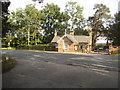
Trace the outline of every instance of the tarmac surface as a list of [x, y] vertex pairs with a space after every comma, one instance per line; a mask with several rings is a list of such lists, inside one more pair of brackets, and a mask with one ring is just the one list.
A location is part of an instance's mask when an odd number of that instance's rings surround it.
[[10, 57], [16, 60], [17, 62], [16, 66], [8, 72], [4, 73], [3, 74], [2, 79], [3, 77], [2, 84], [3, 88], [118, 88], [118, 63], [118, 56], [109, 55], [93, 54], [75, 54], [65, 53], [45, 52], [37, 52], [29, 51], [9, 50], [2, 50], [2, 55]]

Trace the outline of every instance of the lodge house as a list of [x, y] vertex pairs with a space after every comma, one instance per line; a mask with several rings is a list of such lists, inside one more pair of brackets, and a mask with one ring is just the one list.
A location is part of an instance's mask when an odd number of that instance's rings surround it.
[[54, 36], [54, 37], [51, 42], [51, 46], [52, 45], [56, 46], [54, 47], [57, 48], [58, 52], [81, 52], [86, 53], [91, 51], [92, 38], [90, 34], [90, 36], [78, 35], [74, 35], [74, 32], [72, 31], [71, 30], [70, 34], [66, 34], [66, 30], [65, 33], [63, 36], [58, 36], [56, 30]]

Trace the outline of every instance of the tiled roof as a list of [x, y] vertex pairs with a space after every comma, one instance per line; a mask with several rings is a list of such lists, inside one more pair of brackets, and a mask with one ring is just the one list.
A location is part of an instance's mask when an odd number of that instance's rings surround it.
[[56, 42], [62, 37], [58, 36], [55, 36], [52, 40], [51, 42]]
[[77, 43], [83, 42], [86, 43], [90, 43], [91, 39], [91, 36], [87, 36], [73, 35], [67, 34], [61, 37], [59, 36], [55, 36], [51, 42], [57, 42], [61, 39], [65, 37], [66, 37], [72, 41], [72, 42]]
[[68, 34], [65, 36], [69, 38], [67, 39], [70, 39], [72, 42], [77, 43], [77, 41], [73, 35]]
[[78, 42], [84, 42], [89, 43], [91, 40], [91, 36], [74, 36], [74, 37], [77, 41]]

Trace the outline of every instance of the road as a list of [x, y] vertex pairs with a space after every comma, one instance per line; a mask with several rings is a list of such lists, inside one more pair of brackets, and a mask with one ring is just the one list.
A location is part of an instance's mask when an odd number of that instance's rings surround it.
[[16, 59], [17, 63], [15, 67], [10, 71], [6, 73], [3, 73], [3, 88], [117, 88], [118, 86], [118, 56], [109, 55], [93, 54], [75, 54], [47, 52], [39, 52], [27, 51], [7, 50], [3, 50], [2, 53], [4, 56], [8, 56], [14, 59]]

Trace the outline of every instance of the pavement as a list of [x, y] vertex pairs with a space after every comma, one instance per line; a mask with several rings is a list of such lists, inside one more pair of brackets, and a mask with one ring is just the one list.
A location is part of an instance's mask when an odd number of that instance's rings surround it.
[[119, 71], [118, 66], [118, 56], [109, 55], [93, 54], [84, 54], [64, 53], [47, 52], [29, 51], [9, 50], [2, 50], [2, 55], [11, 57], [12, 58], [16, 60], [17, 62], [16, 66], [8, 72], [4, 73], [3, 74], [2, 79], [3, 77], [2, 84], [3, 88], [118, 88], [118, 75]]

